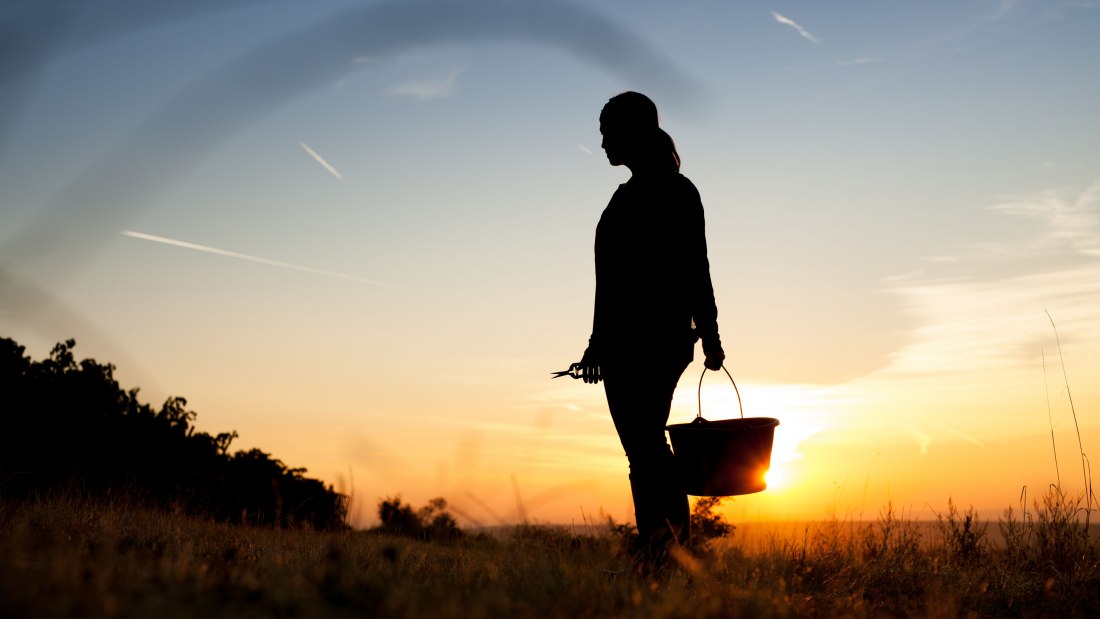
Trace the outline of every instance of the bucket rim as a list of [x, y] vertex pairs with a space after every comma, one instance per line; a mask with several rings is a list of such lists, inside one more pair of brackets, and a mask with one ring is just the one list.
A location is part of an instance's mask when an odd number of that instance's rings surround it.
[[742, 426], [745, 429], [763, 429], [774, 428], [780, 425], [779, 419], [768, 417], [742, 417], [719, 420], [709, 420], [703, 419], [704, 423], [699, 423], [698, 420], [685, 423], [669, 424], [664, 427], [669, 430], [675, 429], [680, 430], [684, 429], [689, 430], [710, 430]]

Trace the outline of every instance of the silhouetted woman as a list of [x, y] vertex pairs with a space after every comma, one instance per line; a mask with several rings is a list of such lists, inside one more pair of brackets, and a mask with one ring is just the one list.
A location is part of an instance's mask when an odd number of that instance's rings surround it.
[[694, 185], [679, 173], [680, 160], [671, 137], [659, 127], [656, 105], [647, 97], [635, 92], [626, 92], [609, 99], [599, 116], [603, 147], [611, 165], [628, 167], [633, 176], [616, 190], [597, 225], [595, 243], [596, 292], [592, 334], [581, 361], [570, 366], [589, 383], [603, 382], [610, 412], [629, 462], [631, 487], [642, 551], [659, 552], [672, 540], [686, 541], [689, 531], [688, 499], [674, 479], [672, 453], [664, 437], [672, 396], [679, 378], [693, 358], [695, 341], [701, 339], [707, 369], [719, 370], [724, 360], [716, 319], [717, 313], [707, 258], [702, 201]]

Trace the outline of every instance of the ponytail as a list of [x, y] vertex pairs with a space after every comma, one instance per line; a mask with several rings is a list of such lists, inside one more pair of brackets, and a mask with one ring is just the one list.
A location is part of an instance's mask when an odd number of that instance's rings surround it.
[[669, 153], [671, 156], [672, 171], [679, 172], [681, 164], [681, 160], [672, 137], [661, 128], [657, 128], [657, 138], [654, 150], [654, 158], [668, 158]]

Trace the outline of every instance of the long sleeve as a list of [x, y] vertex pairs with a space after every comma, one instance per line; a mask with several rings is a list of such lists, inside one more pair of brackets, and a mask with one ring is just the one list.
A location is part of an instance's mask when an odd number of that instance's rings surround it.
[[595, 353], [599, 359], [600, 347], [600, 338], [598, 334], [603, 330], [602, 324], [606, 319], [606, 310], [605, 305], [601, 303], [599, 265], [597, 260], [596, 269], [596, 282], [593, 308], [593, 325], [588, 345], [589, 351]]
[[692, 320], [705, 350], [720, 345], [717, 320], [717, 310], [710, 271], [705, 231], [705, 220], [701, 199], [693, 187], [693, 195], [695, 199], [687, 208], [688, 213], [686, 246], [687, 260], [687, 273], [689, 280], [689, 294]]

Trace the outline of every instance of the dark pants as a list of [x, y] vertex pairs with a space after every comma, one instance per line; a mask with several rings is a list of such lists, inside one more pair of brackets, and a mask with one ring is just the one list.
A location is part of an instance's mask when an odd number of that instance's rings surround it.
[[606, 396], [612, 418], [629, 462], [631, 486], [640, 541], [643, 547], [659, 545], [675, 539], [684, 544], [689, 535], [689, 510], [687, 497], [675, 480], [673, 455], [664, 435], [675, 387], [687, 364], [678, 362], [657, 364], [634, 361], [605, 364], [602, 368]]

